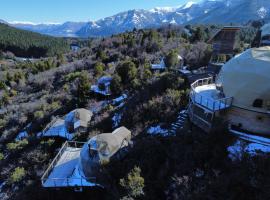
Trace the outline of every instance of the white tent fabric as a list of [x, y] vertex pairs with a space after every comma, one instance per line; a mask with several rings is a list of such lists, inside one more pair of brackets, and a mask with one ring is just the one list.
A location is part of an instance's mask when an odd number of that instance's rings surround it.
[[268, 35], [270, 35], [270, 22], [269, 24], [265, 24], [261, 29], [262, 33], [261, 35], [262, 37]]
[[248, 109], [257, 110], [253, 107], [253, 103], [255, 99], [262, 99], [265, 105], [265, 101], [270, 101], [270, 47], [263, 47], [259, 48], [249, 49], [241, 54], [236, 56], [224, 65], [221, 70], [216, 81], [217, 85], [221, 85], [224, 93], [226, 97], [233, 97], [233, 105], [239, 107]]

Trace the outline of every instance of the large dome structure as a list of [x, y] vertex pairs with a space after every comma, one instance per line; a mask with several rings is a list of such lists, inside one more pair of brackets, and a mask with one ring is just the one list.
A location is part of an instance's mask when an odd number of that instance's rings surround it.
[[270, 23], [266, 24], [261, 28], [262, 33], [261, 34], [262, 37], [270, 35]]
[[92, 177], [96, 177], [100, 174], [101, 170], [101, 166], [109, 162], [114, 158], [118, 158], [126, 147], [128, 147], [131, 141], [131, 133], [128, 129], [124, 127], [120, 127], [111, 133], [106, 133], [100, 134], [91, 138], [83, 147], [80, 153], [79, 168], [81, 175], [88, 179]]
[[[236, 107], [252, 110], [262, 111], [262, 109], [266, 109], [269, 103], [270, 99], [270, 83], [269, 85], [270, 77], [270, 47], [262, 47], [258, 48], [250, 49], [235, 57], [225, 64], [222, 68], [218, 76], [216, 83], [219, 86], [221, 86], [223, 92], [226, 97], [233, 97], [233, 101], [232, 105]], [[260, 106], [256, 106], [256, 102], [263, 104]]]

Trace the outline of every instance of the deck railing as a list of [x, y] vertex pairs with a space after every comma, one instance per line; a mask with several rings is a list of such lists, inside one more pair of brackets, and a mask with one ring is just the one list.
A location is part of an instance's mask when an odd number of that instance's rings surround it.
[[68, 147], [77, 148], [82, 148], [82, 146], [86, 143], [84, 142], [70, 141], [66, 141], [62, 146], [61, 148], [55, 157], [46, 170], [41, 178], [42, 185], [45, 185], [46, 180], [47, 181], [51, 181], [53, 182], [55, 187], [63, 187], [63, 185], [61, 184], [57, 184], [57, 182], [61, 181], [62, 183], [64, 182], [66, 183], [68, 187], [76, 187], [73, 185], [68, 184], [75, 180], [77, 180], [82, 184], [78, 186], [87, 186], [87, 184], [84, 184], [84, 180], [87, 180], [92, 182], [93, 183], [97, 182], [95, 177], [90, 177], [72, 178], [68, 178], [70, 177], [64, 178], [49, 178], [50, 175], [54, 168], [57, 164], [61, 157], [67, 149]]
[[200, 79], [191, 84], [191, 88], [190, 97], [193, 103], [197, 104], [213, 112], [225, 109], [231, 107], [233, 99], [233, 97], [228, 97], [216, 99], [207, 97], [199, 94], [196, 90], [197, 87], [207, 85], [215, 85], [215, 84], [212, 77], [208, 78], [202, 79]]

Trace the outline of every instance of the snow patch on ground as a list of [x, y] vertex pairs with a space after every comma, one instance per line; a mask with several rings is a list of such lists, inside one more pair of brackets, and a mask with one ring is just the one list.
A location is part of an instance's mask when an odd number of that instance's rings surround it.
[[24, 131], [20, 132], [17, 136], [15, 140], [18, 141], [22, 140], [29, 137], [29, 133], [28, 135], [27, 131]]
[[160, 135], [166, 137], [164, 136], [169, 136], [169, 131], [166, 129], [161, 128], [161, 126], [159, 125], [155, 126], [151, 126], [153, 127], [148, 128], [147, 133], [151, 135]]
[[112, 104], [115, 105], [121, 103], [125, 100], [126, 100], [128, 96], [126, 95], [128, 94], [124, 94], [122, 95], [117, 98], [113, 99], [113, 100]]
[[242, 154], [243, 152], [247, 153], [252, 156], [255, 156], [262, 153], [270, 153], [270, 146], [268, 146], [256, 143], [249, 143], [241, 140], [237, 140], [233, 145], [228, 147], [227, 150], [229, 153], [229, 158], [233, 160], [239, 160], [242, 158]]
[[1, 192], [3, 187], [6, 185], [6, 181], [1, 182], [0, 180], [0, 192]]
[[96, 93], [101, 94], [105, 96], [107, 96], [111, 95], [110, 92], [109, 92], [106, 90], [102, 90], [97, 86], [99, 85], [94, 85], [92, 86], [91, 87], [91, 91], [95, 92]]
[[113, 124], [113, 128], [115, 128], [119, 126], [121, 122], [122, 117], [122, 113], [115, 113], [113, 117], [112, 118]]
[[187, 9], [191, 7], [195, 4], [197, 3], [195, 2], [188, 2], [181, 8], [183, 9]]

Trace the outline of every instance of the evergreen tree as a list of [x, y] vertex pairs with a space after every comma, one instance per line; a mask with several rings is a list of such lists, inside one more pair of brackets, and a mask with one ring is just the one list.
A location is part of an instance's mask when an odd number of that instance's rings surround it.
[[122, 83], [121, 85], [122, 80], [120, 76], [117, 74], [115, 75], [114, 75], [110, 85], [110, 89], [112, 93], [116, 94], [120, 94], [123, 88], [122, 87]]
[[82, 106], [86, 104], [87, 103], [88, 95], [89, 97], [90, 85], [90, 81], [88, 75], [88, 73], [86, 72], [82, 72], [80, 76], [79, 77], [77, 89], [77, 98], [79, 106]]
[[126, 178], [122, 179], [120, 179], [120, 185], [126, 189], [128, 194], [128, 197], [132, 197], [134, 198], [142, 196], [144, 194], [143, 190], [144, 186], [144, 179], [145, 178], [141, 177], [141, 169], [138, 167], [134, 167], [131, 172], [130, 172]]
[[94, 67], [95, 74], [98, 76], [102, 75], [103, 72], [105, 67], [103, 63], [99, 62], [97, 62]]
[[131, 61], [127, 61], [123, 63], [122, 63], [118, 66], [116, 70], [118, 74], [121, 78], [123, 83], [127, 83], [129, 80], [129, 82], [133, 80], [135, 77], [136, 79], [137, 73], [137, 69], [135, 63]]
[[166, 66], [168, 69], [172, 69], [176, 68], [176, 67], [179, 63], [178, 55], [176, 51], [177, 50], [171, 50], [167, 55], [165, 58], [165, 62]]
[[204, 41], [205, 39], [205, 33], [202, 27], [197, 27], [194, 34], [193, 39], [193, 41]]

